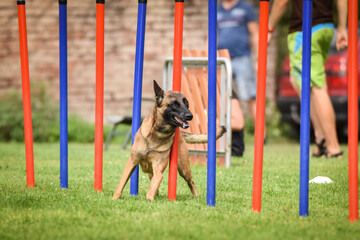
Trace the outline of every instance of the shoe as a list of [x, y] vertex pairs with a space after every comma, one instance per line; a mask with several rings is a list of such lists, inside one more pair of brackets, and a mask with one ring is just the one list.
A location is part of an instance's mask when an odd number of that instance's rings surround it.
[[241, 131], [232, 131], [232, 139], [231, 152], [231, 156], [240, 157], [242, 157], [245, 149], [244, 142], [244, 134], [243, 130], [239, 130]]
[[329, 155], [327, 151], [327, 149], [324, 154], [326, 158], [342, 158], [343, 156], [343, 151], [341, 151], [337, 153]]
[[318, 153], [314, 153], [313, 151], [312, 156], [318, 158], [324, 155], [325, 155], [325, 154], [327, 151], [326, 147], [324, 146], [325, 142], [325, 139], [322, 139], [320, 143], [316, 143], [315, 141], [315, 143], [318, 148], [319, 152], [318, 150]]

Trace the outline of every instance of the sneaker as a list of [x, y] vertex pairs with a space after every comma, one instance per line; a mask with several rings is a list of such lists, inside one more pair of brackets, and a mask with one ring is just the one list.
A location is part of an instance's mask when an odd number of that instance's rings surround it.
[[232, 131], [232, 139], [231, 152], [231, 156], [242, 157], [245, 149], [244, 142], [244, 131], [242, 130], [238, 131]]

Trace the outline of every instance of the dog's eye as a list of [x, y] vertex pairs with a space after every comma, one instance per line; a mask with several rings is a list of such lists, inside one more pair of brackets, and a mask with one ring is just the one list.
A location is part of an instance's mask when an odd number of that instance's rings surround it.
[[183, 98], [183, 102], [187, 108], [189, 108], [189, 104], [186, 98]]
[[176, 108], [180, 107], [180, 103], [179, 102], [175, 100], [175, 101], [171, 103], [171, 106], [175, 108]]

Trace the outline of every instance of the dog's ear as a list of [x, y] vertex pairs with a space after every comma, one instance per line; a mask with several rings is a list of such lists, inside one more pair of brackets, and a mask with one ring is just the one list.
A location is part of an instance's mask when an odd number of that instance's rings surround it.
[[156, 100], [157, 106], [160, 106], [163, 100], [164, 96], [164, 92], [161, 88], [154, 79], [153, 81], [154, 85], [154, 89]]

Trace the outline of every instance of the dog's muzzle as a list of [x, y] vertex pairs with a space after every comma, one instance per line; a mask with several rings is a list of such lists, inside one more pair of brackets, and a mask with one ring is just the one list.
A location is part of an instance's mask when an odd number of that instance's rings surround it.
[[[186, 120], [184, 121], [176, 117], [173, 118], [180, 124], [183, 129], [188, 129], [186, 128], [190, 127], [190, 125]], [[191, 118], [190, 121], [192, 119], [192, 115], [191, 114]]]

